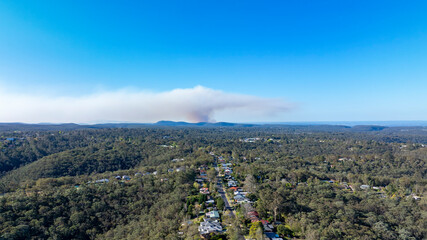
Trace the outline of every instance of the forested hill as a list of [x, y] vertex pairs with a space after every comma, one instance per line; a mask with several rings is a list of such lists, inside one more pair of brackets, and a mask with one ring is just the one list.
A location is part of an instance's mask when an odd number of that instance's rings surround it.
[[[266, 138], [274, 136], [281, 138], [301, 138], [312, 137], [321, 138], [326, 137], [338, 140], [335, 144], [339, 144], [339, 140], [349, 139], [390, 143], [414, 143], [427, 144], [427, 129], [419, 127], [409, 127], [405, 128], [399, 127], [357, 126], [351, 128], [344, 126], [280, 126], [270, 125], [246, 127], [237, 126], [217, 127], [175, 127], [171, 126], [161, 127], [115, 128], [86, 129], [81, 125], [55, 125], [58, 130], [29, 130], [13, 131], [13, 127], [6, 131], [0, 131], [0, 176], [10, 171], [34, 162], [34, 164], [22, 169], [37, 169], [40, 164], [45, 168], [57, 166], [55, 162], [68, 162], [72, 166], [62, 175], [74, 175], [111, 170], [125, 169], [136, 165], [148, 156], [161, 155], [157, 152], [164, 149], [156, 148], [156, 145], [168, 144], [172, 139], [179, 140], [190, 139], [201, 146], [208, 146], [207, 142], [213, 145], [219, 139], [224, 139], [235, 142], [244, 137], [261, 137]], [[134, 160], [116, 160], [125, 158], [123, 154], [133, 155], [138, 153], [141, 155], [131, 157]], [[95, 164], [87, 165], [90, 159], [98, 159]], [[117, 164], [106, 159], [121, 162]], [[74, 126], [82, 129], [71, 130]], [[302, 149], [299, 154], [303, 154], [306, 149]], [[41, 176], [51, 176], [43, 172]], [[34, 128], [38, 125], [27, 125]], [[62, 176], [60, 173], [53, 176]], [[203, 141], [198, 142], [201, 137]], [[77, 155], [81, 158], [73, 157]], [[81, 161], [77, 165], [76, 161]], [[29, 174], [30, 179], [33, 174]]]
[[427, 135], [427, 123], [424, 125], [417, 125], [411, 126], [409, 122], [407, 126], [403, 125], [397, 126], [380, 125], [370, 124], [371, 125], [361, 124], [350, 125], [329, 123], [330, 124], [300, 124], [296, 123], [292, 124], [282, 123], [278, 124], [272, 123], [256, 124], [221, 122], [212, 123], [206, 122], [193, 123], [185, 122], [164, 121], [160, 121], [156, 123], [119, 123], [89, 124], [77, 124], [73, 123], [55, 124], [51, 124], [47, 123], [43, 124], [7, 123], [0, 123], [0, 131], [49, 131], [87, 129], [120, 128], [144, 128], [153, 127], [157, 128], [162, 127], [239, 127], [272, 128], [270, 127], [285, 129], [289, 131], [323, 131], [327, 132], [331, 131], [346, 132], [365, 132], [376, 131], [395, 132], [406, 131]]
[[[67, 125], [46, 130], [16, 130], [12, 127], [0, 132], [0, 239], [201, 239], [197, 229], [205, 214], [213, 209], [212, 200], [219, 206], [224, 205], [216, 189], [217, 183], [216, 174], [218, 167], [233, 166], [231, 177], [246, 191], [251, 192], [247, 196], [262, 219], [274, 222], [281, 237], [299, 239], [427, 239], [427, 138], [425, 128], [417, 127], [408, 128], [368, 126], [284, 126], [280, 125], [246, 126], [222, 126], [168, 126], [88, 128], [77, 125]], [[226, 239], [239, 239], [254, 232], [259, 226], [246, 217], [244, 206], [233, 203], [238, 217], [232, 221], [226, 218], [226, 209], [218, 209], [228, 229], [226, 234], [211, 236]], [[206, 203], [208, 197], [200, 192], [203, 187], [212, 193], [211, 205]], [[200, 183], [201, 169], [206, 170], [205, 179]], [[236, 194], [227, 188], [226, 192], [231, 200]], [[224, 164], [218, 164], [220, 158]]]

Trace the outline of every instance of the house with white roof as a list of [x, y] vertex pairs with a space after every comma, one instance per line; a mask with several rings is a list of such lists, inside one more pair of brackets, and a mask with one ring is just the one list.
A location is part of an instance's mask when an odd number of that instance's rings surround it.
[[201, 235], [217, 232], [222, 232], [223, 229], [222, 228], [221, 224], [217, 221], [216, 220], [214, 221], [206, 220], [205, 218], [205, 221], [200, 223], [200, 225], [198, 229], [200, 234], [203, 234]]

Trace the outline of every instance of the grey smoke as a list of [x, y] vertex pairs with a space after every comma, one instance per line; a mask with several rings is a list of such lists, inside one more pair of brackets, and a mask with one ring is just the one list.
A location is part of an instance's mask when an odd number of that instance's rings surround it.
[[268, 119], [279, 116], [291, 108], [291, 104], [280, 99], [266, 98], [248, 95], [229, 93], [200, 86], [192, 88], [178, 89], [157, 93], [142, 91], [129, 91], [123, 90], [112, 92], [107, 92], [78, 97], [54, 97], [35, 95], [24, 95], [5, 93], [0, 93], [0, 122], [50, 122], [54, 123], [67, 122], [85, 123], [106, 122], [110, 121], [119, 122], [155, 122], [159, 120], [169, 120], [199, 122], [214, 122], [219, 117], [223, 120], [241, 120], [253, 118], [260, 119]]

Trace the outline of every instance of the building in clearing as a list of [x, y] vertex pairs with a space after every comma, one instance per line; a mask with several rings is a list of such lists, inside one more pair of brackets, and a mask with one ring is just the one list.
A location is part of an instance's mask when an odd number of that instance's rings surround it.
[[212, 211], [207, 213], [206, 212], [206, 217], [213, 219], [219, 219], [219, 212], [217, 211]]

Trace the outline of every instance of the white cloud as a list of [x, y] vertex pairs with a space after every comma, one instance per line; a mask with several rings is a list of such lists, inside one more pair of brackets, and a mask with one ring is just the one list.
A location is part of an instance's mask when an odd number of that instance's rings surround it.
[[264, 98], [248, 95], [230, 93], [198, 86], [190, 89], [175, 89], [170, 91], [155, 93], [151, 92], [122, 90], [113, 92], [106, 92], [77, 97], [59, 97], [15, 94], [0, 92], [0, 122], [16, 122], [37, 123], [41, 122], [60, 123], [70, 122], [81, 123], [112, 122], [155, 122], [161, 120], [168, 120], [198, 122], [205, 121], [215, 121], [214, 117], [221, 116], [220, 121], [243, 121], [237, 116], [244, 116], [246, 121], [267, 120], [282, 114], [291, 108], [291, 104], [287, 103], [280, 99]]

